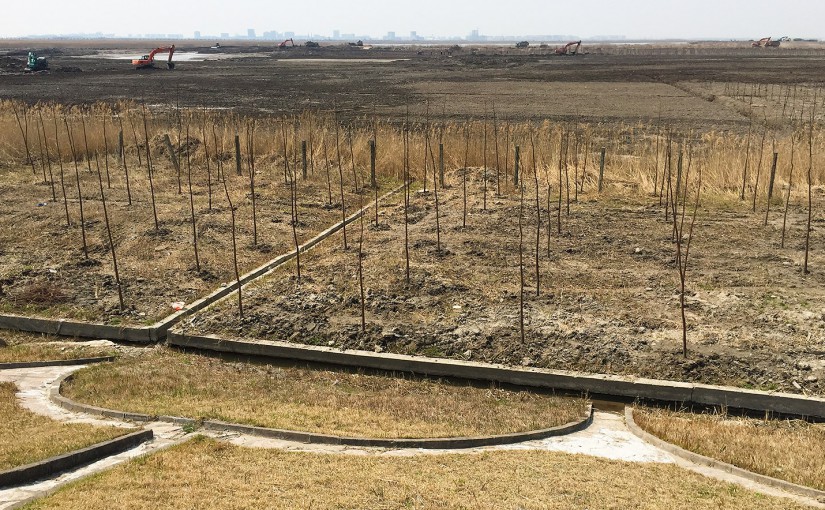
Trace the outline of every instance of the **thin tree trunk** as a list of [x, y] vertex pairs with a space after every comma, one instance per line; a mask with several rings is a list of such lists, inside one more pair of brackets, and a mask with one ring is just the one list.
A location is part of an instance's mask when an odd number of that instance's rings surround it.
[[85, 228], [85, 220], [82, 194], [77, 157], [72, 134], [67, 120], [64, 115], [64, 121], [69, 139], [75, 170], [77, 191], [78, 195], [82, 241], [82, 247], [85, 259], [89, 260]]
[[108, 214], [100, 169], [99, 162], [97, 159], [97, 152], [96, 155], [96, 163], [100, 193], [108, 239], [113, 262], [113, 266], [117, 290], [118, 290], [119, 306], [121, 313], [125, 310], [124, 302], [117, 260], [115, 247]]
[[153, 173], [151, 161], [151, 157], [148, 133], [148, 127], [146, 117], [146, 112], [145, 105], [142, 105], [143, 109], [143, 119], [146, 148], [147, 165], [152, 207], [155, 227], [155, 231], [159, 231], [159, 224], [156, 205], [154, 189]]
[[46, 153], [46, 158], [48, 165], [49, 180], [52, 194], [53, 198], [53, 202], [57, 200], [51, 160], [45, 126], [42, 115], [42, 109], [37, 111], [40, 119], [40, 124], [43, 136], [45, 149]]
[[541, 227], [540, 200], [539, 192], [538, 169], [536, 161], [534, 136], [532, 132], [530, 135], [531, 141], [531, 152], [533, 171], [534, 175], [535, 189], [536, 221], [535, 263], [536, 296], [540, 296], [540, 274], [539, 255], [540, 249]]
[[71, 226], [70, 216], [66, 191], [64, 168], [63, 166], [62, 155], [60, 148], [57, 118], [57, 113], [55, 109], [53, 112], [53, 118], [55, 133], [57, 155], [60, 171], [60, 182], [62, 193], [67, 224], [67, 228]]
[[187, 174], [191, 219], [194, 255], [196, 267], [196, 270], [199, 274], [201, 270], [198, 248], [197, 229], [193, 194], [190, 149], [190, 130], [189, 121], [187, 121], [186, 132], [186, 154]]

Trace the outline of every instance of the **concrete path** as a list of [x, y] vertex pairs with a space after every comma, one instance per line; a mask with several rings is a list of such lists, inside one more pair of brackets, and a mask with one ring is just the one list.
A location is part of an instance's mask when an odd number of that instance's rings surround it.
[[[698, 465], [673, 456], [633, 435], [626, 427], [622, 412], [595, 411], [593, 422], [587, 429], [569, 435], [508, 445], [458, 450], [389, 449], [307, 444], [233, 433], [199, 432], [204, 435], [240, 446], [252, 448], [276, 448], [284, 450], [327, 454], [402, 456], [471, 453], [500, 450], [543, 450], [595, 456], [613, 460], [650, 463], [673, 463], [708, 477], [735, 484], [760, 493], [792, 499], [797, 502], [825, 509], [825, 503], [798, 496], [736, 476], [721, 470]], [[22, 406], [36, 413], [64, 422], [133, 427], [134, 424], [67, 411], [49, 400], [49, 391], [65, 375], [85, 366], [64, 366], [6, 370], [0, 370], [0, 382], [11, 382], [17, 385], [19, 390], [17, 394]], [[154, 452], [190, 438], [179, 426], [161, 422], [144, 424], [153, 430], [156, 438], [133, 449], [50, 479], [27, 486], [10, 489], [0, 490], [0, 510], [12, 508], [34, 497], [41, 497], [69, 482], [110, 468], [137, 456]]]

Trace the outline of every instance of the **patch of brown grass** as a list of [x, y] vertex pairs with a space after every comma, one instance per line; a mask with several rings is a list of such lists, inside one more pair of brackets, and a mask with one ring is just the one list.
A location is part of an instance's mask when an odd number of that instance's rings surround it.
[[0, 470], [8, 469], [79, 449], [129, 433], [131, 429], [111, 427], [99, 427], [83, 424], [64, 424], [33, 413], [21, 407], [16, 400], [16, 386], [10, 383], [0, 383], [0, 447]]
[[425, 455], [413, 457], [322, 455], [268, 450], [247, 449], [205, 439], [197, 439], [155, 455], [129, 462], [106, 473], [68, 486], [50, 497], [28, 506], [29, 510], [47, 508], [83, 508], [87, 510], [117, 508], [141, 509], [168, 508], [349, 508], [372, 509], [409, 508], [523, 508], [566, 509], [575, 508], [694, 509], [795, 509], [800, 507], [782, 499], [766, 497], [729, 484], [713, 481], [670, 465], [636, 464], [551, 452], [494, 452], [479, 454]]
[[758, 473], [825, 491], [825, 425], [809, 423], [797, 420], [790, 421], [749, 419], [722, 415], [698, 414], [637, 408], [634, 413], [635, 421], [644, 429], [662, 439], [686, 449]]
[[98, 406], [144, 413], [206, 418], [277, 428], [341, 435], [376, 437], [418, 437], [467, 436], [510, 433], [557, 426], [582, 418], [587, 404], [584, 400], [489, 388], [449, 384], [439, 380], [381, 376], [337, 371], [229, 362], [199, 355], [184, 354], [167, 349], [158, 349], [152, 355], [88, 368], [78, 373], [63, 389], [67, 397]]

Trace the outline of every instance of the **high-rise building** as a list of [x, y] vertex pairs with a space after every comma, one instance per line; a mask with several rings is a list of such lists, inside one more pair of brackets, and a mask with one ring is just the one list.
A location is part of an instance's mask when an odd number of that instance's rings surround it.
[[199, 31], [195, 31], [194, 34], [194, 39], [200, 39], [201, 37], [201, 32]]
[[340, 39], [340, 30], [336, 29], [337, 30], [333, 30], [333, 39]]
[[247, 30], [247, 38], [251, 39], [255, 39], [256, 37], [255, 29], [250, 28], [250, 29]]
[[417, 40], [418, 38], [417, 31], [410, 31], [410, 39], [413, 40]]
[[229, 33], [221, 33], [220, 36], [220, 38], [224, 39], [228, 39], [229, 37]]
[[388, 40], [392, 40], [396, 39], [396, 33], [393, 31], [388, 31], [386, 37], [384, 38]]

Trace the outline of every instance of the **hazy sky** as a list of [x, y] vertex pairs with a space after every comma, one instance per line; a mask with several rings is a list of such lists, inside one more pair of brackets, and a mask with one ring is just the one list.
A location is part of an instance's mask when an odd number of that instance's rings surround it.
[[145, 33], [179, 33], [191, 37], [195, 29], [205, 34], [245, 34], [247, 28], [255, 28], [258, 34], [270, 30], [328, 35], [336, 28], [342, 32], [380, 36], [391, 30], [406, 37], [412, 29], [422, 36], [465, 35], [475, 28], [487, 35], [536, 34], [572, 34], [584, 37], [616, 34], [634, 38], [737, 38], [756, 39], [767, 36], [781, 37], [825, 38], [825, 0], [819, 0], [520, 0], [516, 1], [420, 0], [398, 2], [391, 0], [287, 0], [273, 1], [251, 0], [143, 0], [131, 2], [88, 0], [36, 0], [31, 3], [8, 0], [0, 10], [0, 37], [14, 37], [28, 34], [98, 32], [121, 35]]

